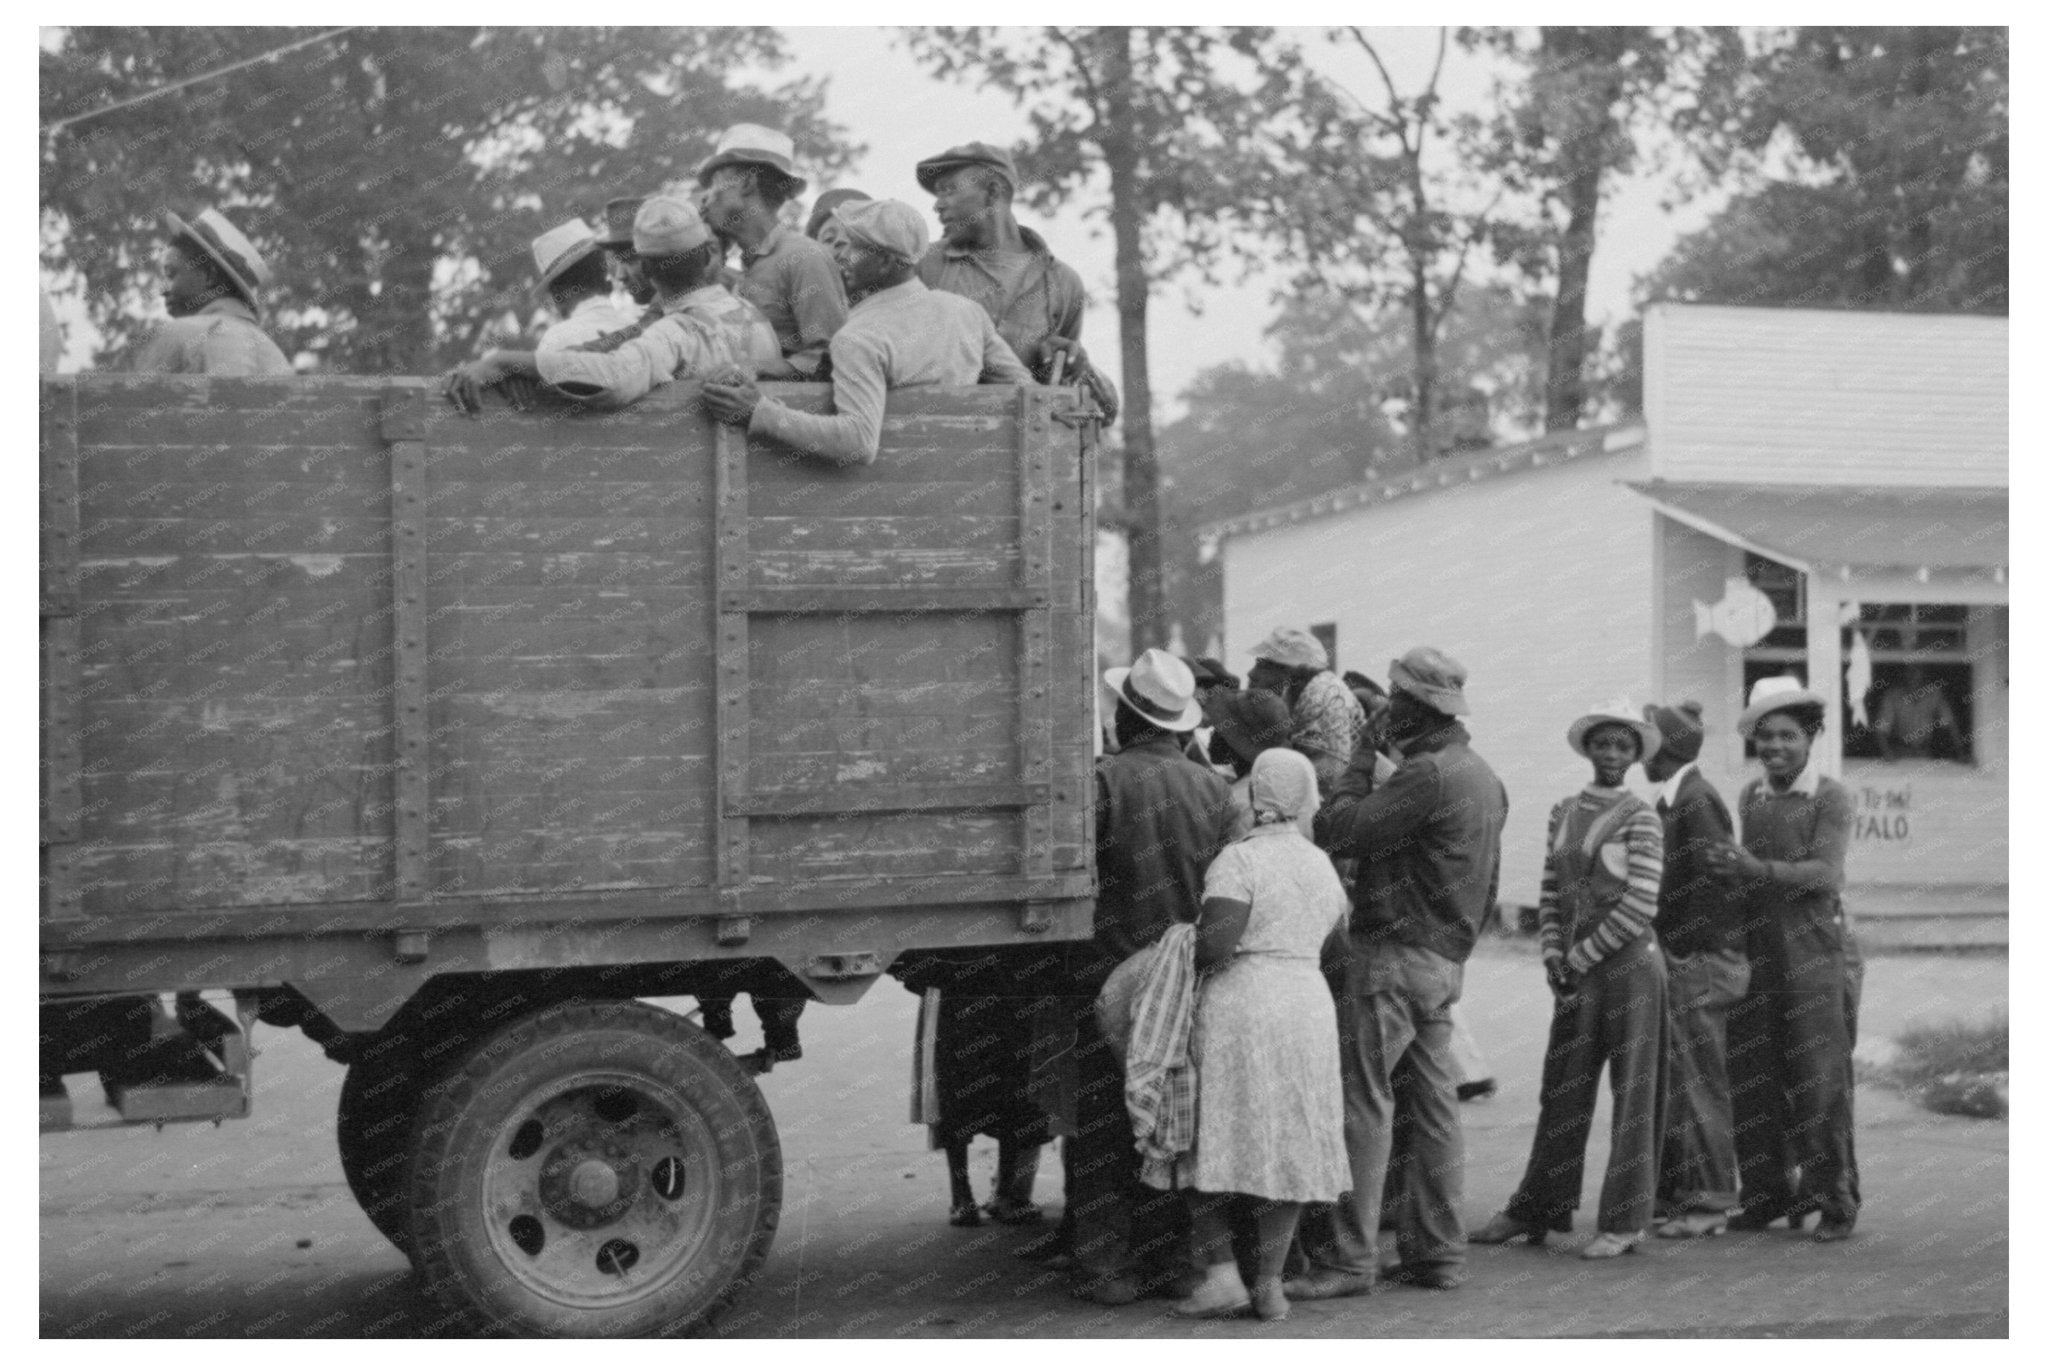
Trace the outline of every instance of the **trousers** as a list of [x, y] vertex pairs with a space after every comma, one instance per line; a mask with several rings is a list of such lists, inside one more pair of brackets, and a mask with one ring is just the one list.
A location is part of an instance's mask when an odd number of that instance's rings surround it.
[[1748, 959], [1740, 947], [1681, 956], [1667, 953], [1666, 1083], [1664, 1117], [1657, 1199], [1659, 1206], [1672, 1214], [1695, 1210], [1726, 1212], [1736, 1205], [1738, 1174], [1727, 1058], [1729, 1012], [1747, 991], [1750, 975]]
[[1371, 1278], [1377, 1275], [1381, 1210], [1397, 1112], [1405, 1130], [1405, 1165], [1395, 1233], [1403, 1265], [1456, 1265], [1465, 1261], [1466, 1243], [1461, 1221], [1464, 1151], [1455, 1089], [1459, 1072], [1453, 1057], [1451, 1008], [1462, 992], [1463, 966], [1420, 947], [1399, 944], [1367, 945], [1352, 941], [1337, 1005], [1344, 1100], [1344, 1134], [1353, 1187], [1337, 1204], [1311, 1207], [1303, 1214], [1299, 1248], [1310, 1269]]
[[1752, 943], [1750, 991], [1730, 1014], [1728, 1057], [1741, 1203], [1746, 1213], [1799, 1214], [1814, 1212], [1853, 1224], [1861, 1203], [1853, 1140], [1853, 1043], [1862, 964], [1840, 923], [1808, 921], [1786, 928], [1761, 948]]
[[1075, 1013], [1075, 1132], [1063, 1143], [1068, 1205], [1072, 1218], [1077, 1279], [1085, 1283], [1130, 1277], [1146, 1287], [1167, 1282], [1191, 1269], [1190, 1227], [1185, 1199], [1177, 1192], [1156, 1190], [1139, 1180], [1140, 1162], [1125, 1097], [1123, 1067], [1101, 1032], [1090, 1000]]
[[1614, 1100], [1609, 1160], [1599, 1199], [1598, 1226], [1602, 1232], [1646, 1233], [1652, 1220], [1657, 1180], [1658, 1112], [1666, 975], [1661, 953], [1647, 933], [1600, 961], [1580, 982], [1576, 995], [1555, 1002], [1541, 1084], [1537, 1131], [1526, 1171], [1505, 1212], [1518, 1222], [1557, 1231], [1570, 1231], [1572, 1213], [1580, 1204], [1586, 1150], [1603, 1070], [1608, 1072]]

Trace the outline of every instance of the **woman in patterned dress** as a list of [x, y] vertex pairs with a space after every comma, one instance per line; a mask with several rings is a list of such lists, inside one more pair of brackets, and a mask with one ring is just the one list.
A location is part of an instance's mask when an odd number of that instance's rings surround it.
[[[1177, 1173], [1189, 1190], [1196, 1253], [1207, 1265], [1203, 1284], [1175, 1310], [1188, 1318], [1230, 1316], [1254, 1308], [1263, 1320], [1281, 1320], [1288, 1314], [1280, 1274], [1303, 1202], [1335, 1202], [1351, 1184], [1343, 1136], [1342, 1091], [1335, 1010], [1319, 967], [1322, 945], [1345, 920], [1347, 902], [1335, 870], [1306, 834], [1318, 804], [1316, 774], [1306, 757], [1289, 749], [1271, 749], [1257, 759], [1251, 775], [1252, 832], [1225, 847], [1206, 873], [1195, 962], [1206, 974], [1199, 988], [1190, 1052], [1198, 1080], [1196, 1138]], [[1248, 1291], [1232, 1251], [1229, 1220], [1234, 1204], [1249, 1202], [1257, 1225], [1259, 1256], [1252, 1289]]]

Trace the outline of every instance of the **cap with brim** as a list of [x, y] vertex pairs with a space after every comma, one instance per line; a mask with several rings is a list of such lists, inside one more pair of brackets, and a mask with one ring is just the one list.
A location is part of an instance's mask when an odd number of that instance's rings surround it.
[[1309, 631], [1296, 627], [1283, 626], [1277, 628], [1252, 651], [1254, 658], [1290, 667], [1303, 667], [1319, 670], [1328, 669], [1328, 655], [1322, 643]]
[[784, 133], [761, 125], [739, 124], [728, 128], [720, 137], [712, 155], [700, 165], [696, 176], [700, 184], [707, 184], [714, 172], [722, 167], [734, 165], [759, 165], [775, 170], [794, 183], [793, 193], [801, 194], [808, 182], [796, 172], [793, 141]]
[[645, 195], [609, 199], [605, 205], [604, 230], [597, 240], [601, 246], [614, 250], [630, 250], [632, 246], [632, 233], [634, 217], [645, 200]]
[[1736, 730], [1743, 739], [1751, 739], [1760, 720], [1774, 712], [1801, 705], [1808, 705], [1825, 708], [1825, 698], [1808, 688], [1794, 674], [1759, 678], [1751, 689], [1749, 703], [1737, 719]]
[[540, 271], [542, 289], [551, 286], [563, 273], [598, 250], [599, 244], [586, 223], [577, 218], [554, 228], [532, 241], [532, 251], [537, 267]]
[[1616, 699], [1596, 706], [1572, 722], [1567, 731], [1568, 744], [1579, 754], [1590, 757], [1586, 747], [1587, 738], [1592, 731], [1606, 725], [1621, 725], [1637, 735], [1640, 748], [1637, 761], [1646, 762], [1661, 748], [1663, 737], [1657, 727], [1642, 718], [1640, 708], [1625, 699]]
[[1142, 653], [1132, 666], [1108, 669], [1103, 676], [1105, 684], [1115, 693], [1119, 702], [1145, 720], [1162, 729], [1175, 732], [1193, 731], [1203, 723], [1203, 710], [1194, 697], [1193, 675], [1177, 657], [1155, 647]]
[[895, 200], [873, 200], [842, 205], [833, 212], [832, 218], [856, 244], [890, 254], [905, 262], [914, 264], [922, 258], [930, 243], [922, 215], [910, 206]]
[[219, 212], [210, 208], [201, 211], [190, 222], [167, 210], [163, 215], [173, 236], [192, 242], [224, 272], [231, 286], [252, 306], [256, 303], [256, 290], [270, 283], [271, 273], [266, 262], [247, 237]]
[[927, 193], [935, 193], [939, 180], [952, 171], [969, 166], [981, 166], [992, 170], [1003, 176], [1013, 195], [1020, 181], [1014, 163], [1007, 151], [985, 142], [971, 142], [945, 150], [916, 164], [915, 175], [918, 183]]
[[680, 198], [664, 195], [648, 198], [636, 212], [633, 227], [633, 250], [641, 257], [660, 257], [682, 255], [712, 241], [712, 233], [695, 208]]
[[1704, 738], [1703, 707], [1694, 700], [1684, 700], [1671, 707], [1646, 705], [1643, 712], [1645, 720], [1656, 726], [1663, 740], [1660, 750], [1667, 762], [1677, 758], [1681, 763], [1696, 760], [1702, 750]]
[[1452, 716], [1470, 714], [1470, 708], [1462, 690], [1468, 675], [1463, 666], [1446, 654], [1432, 647], [1422, 646], [1391, 662], [1388, 675], [1390, 692], [1407, 693], [1442, 714]]
[[805, 225], [805, 236], [815, 239], [825, 223], [833, 216], [835, 210], [843, 205], [871, 200], [872, 196], [864, 191], [853, 188], [837, 188], [822, 193], [817, 198]]

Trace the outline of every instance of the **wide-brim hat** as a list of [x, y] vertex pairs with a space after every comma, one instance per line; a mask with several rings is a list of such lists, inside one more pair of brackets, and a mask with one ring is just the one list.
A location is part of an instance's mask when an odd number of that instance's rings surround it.
[[1749, 739], [1762, 719], [1773, 712], [1800, 705], [1811, 705], [1825, 709], [1825, 697], [1810, 689], [1795, 676], [1787, 674], [1760, 678], [1752, 685], [1748, 704], [1737, 719], [1736, 730], [1742, 738]]
[[256, 290], [269, 284], [272, 277], [267, 263], [246, 236], [218, 211], [208, 207], [188, 221], [167, 210], [163, 216], [173, 236], [193, 242], [224, 272], [233, 288], [252, 306], [256, 303]]
[[1167, 731], [1184, 732], [1198, 728], [1203, 722], [1203, 709], [1195, 699], [1194, 676], [1179, 658], [1163, 650], [1151, 647], [1142, 653], [1132, 666], [1107, 669], [1102, 678], [1120, 702], [1149, 723]]
[[1570, 747], [1583, 756], [1590, 757], [1586, 748], [1587, 735], [1603, 725], [1616, 724], [1628, 728], [1638, 736], [1640, 748], [1637, 762], [1646, 762], [1662, 747], [1663, 737], [1657, 726], [1642, 718], [1641, 708], [1626, 699], [1616, 699], [1597, 705], [1571, 723], [1566, 734]]
[[556, 226], [532, 241], [531, 249], [541, 276], [541, 288], [548, 288], [566, 271], [598, 250], [600, 244], [586, 223], [579, 218]]
[[1007, 151], [984, 142], [969, 142], [949, 149], [917, 163], [914, 173], [918, 184], [928, 193], [935, 193], [938, 181], [948, 173], [965, 166], [980, 166], [993, 170], [1004, 178], [1014, 195], [1020, 181], [1014, 163]]
[[1207, 722], [1221, 735], [1233, 750], [1247, 760], [1254, 760], [1266, 750], [1287, 745], [1292, 735], [1292, 716], [1286, 703], [1273, 693], [1256, 690], [1243, 691], [1218, 688], [1210, 693], [1200, 704]]
[[1389, 663], [1389, 692], [1405, 692], [1442, 714], [1452, 716], [1470, 714], [1470, 707], [1462, 691], [1468, 674], [1461, 664], [1438, 649], [1422, 645]]
[[698, 168], [697, 179], [700, 184], [707, 184], [714, 172], [724, 166], [744, 164], [766, 166], [794, 182], [794, 193], [802, 193], [808, 182], [796, 171], [793, 139], [780, 131], [755, 124], [737, 124], [725, 130], [720, 136], [713, 152]]

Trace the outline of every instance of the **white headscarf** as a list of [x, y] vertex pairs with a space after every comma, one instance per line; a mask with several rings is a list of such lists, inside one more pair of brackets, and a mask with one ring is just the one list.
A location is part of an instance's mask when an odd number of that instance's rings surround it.
[[1273, 748], [1259, 755], [1251, 769], [1249, 798], [1255, 826], [1294, 824], [1306, 834], [1320, 803], [1315, 772], [1308, 758], [1293, 749]]

